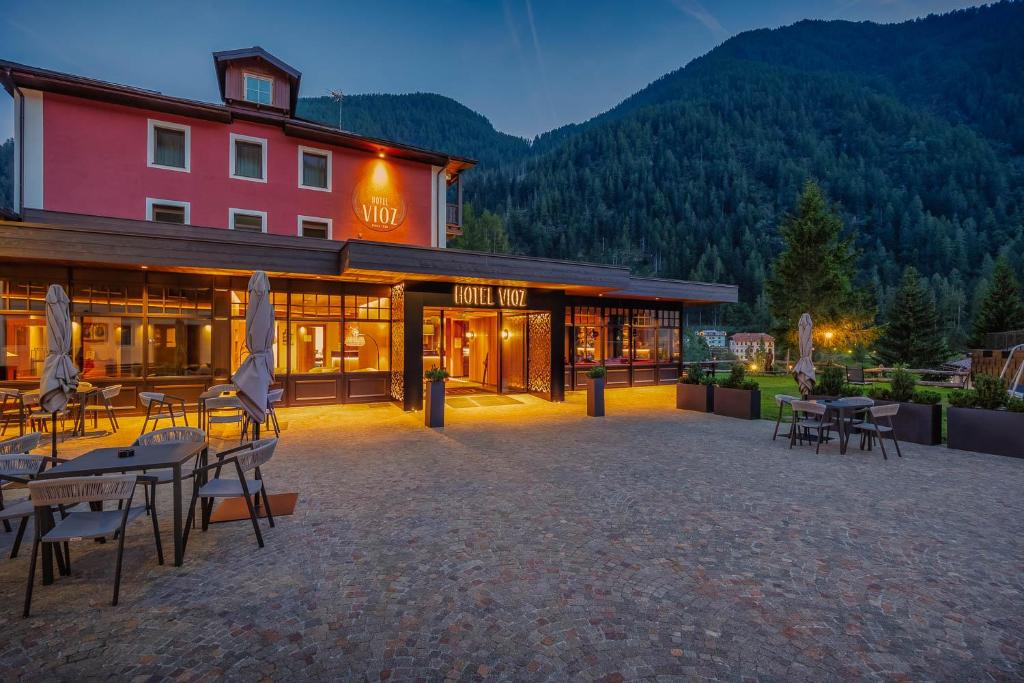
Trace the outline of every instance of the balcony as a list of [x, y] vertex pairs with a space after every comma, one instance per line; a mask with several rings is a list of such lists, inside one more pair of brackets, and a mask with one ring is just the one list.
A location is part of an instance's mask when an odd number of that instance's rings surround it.
[[454, 237], [462, 235], [461, 214], [461, 207], [459, 204], [449, 203], [446, 206], [446, 228], [448, 237]]

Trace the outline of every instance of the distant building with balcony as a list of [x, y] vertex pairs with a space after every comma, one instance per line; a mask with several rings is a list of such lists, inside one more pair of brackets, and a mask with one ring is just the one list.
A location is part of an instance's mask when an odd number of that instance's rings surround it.
[[729, 340], [729, 349], [738, 359], [747, 360], [752, 358], [754, 353], [759, 350], [767, 351], [773, 358], [775, 341], [771, 335], [764, 333], [734, 333]]
[[711, 349], [723, 349], [727, 348], [727, 333], [723, 330], [706, 328], [697, 330], [696, 334], [700, 337], [703, 338]]

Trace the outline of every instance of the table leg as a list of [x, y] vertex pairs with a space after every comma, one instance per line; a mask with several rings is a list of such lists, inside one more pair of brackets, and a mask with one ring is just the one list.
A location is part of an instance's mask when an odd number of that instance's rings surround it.
[[[53, 572], [53, 544], [49, 543], [41, 543], [42, 563], [42, 573], [43, 585], [48, 585], [52, 584], [54, 579]], [[37, 507], [35, 510], [35, 522], [37, 526], [40, 537], [44, 535], [54, 526], [52, 511], [47, 507]]]
[[846, 454], [849, 437], [848, 428], [845, 411], [840, 411], [840, 453], [844, 455]]
[[173, 505], [174, 547], [174, 566], [181, 566], [183, 560], [182, 541], [183, 528], [182, 527], [182, 505], [181, 496], [182, 492], [181, 465], [173, 465]]

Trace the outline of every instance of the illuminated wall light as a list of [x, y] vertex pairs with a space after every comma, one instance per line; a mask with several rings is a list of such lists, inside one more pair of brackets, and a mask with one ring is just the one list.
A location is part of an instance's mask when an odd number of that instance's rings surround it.
[[371, 177], [372, 185], [376, 188], [381, 188], [389, 184], [388, 171], [386, 164], [382, 162], [377, 162], [374, 167]]
[[509, 339], [510, 335], [510, 331], [507, 329], [503, 329], [501, 335], [502, 333], [502, 339], [505, 340]]

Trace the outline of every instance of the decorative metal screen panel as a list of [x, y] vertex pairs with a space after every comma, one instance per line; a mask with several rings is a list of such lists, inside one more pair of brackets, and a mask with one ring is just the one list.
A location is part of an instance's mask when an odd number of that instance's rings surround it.
[[391, 288], [392, 323], [391, 330], [392, 337], [391, 342], [391, 372], [390, 393], [393, 400], [400, 401], [404, 400], [404, 284], [399, 283]]
[[550, 313], [531, 313], [528, 317], [528, 338], [529, 342], [528, 357], [528, 390], [532, 392], [545, 393], [551, 393], [551, 346], [552, 342]]

